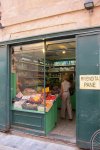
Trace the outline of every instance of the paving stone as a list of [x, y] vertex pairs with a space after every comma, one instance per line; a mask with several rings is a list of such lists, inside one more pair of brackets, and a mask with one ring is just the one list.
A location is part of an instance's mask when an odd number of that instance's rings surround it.
[[12, 135], [8, 134], [0, 133], [0, 150], [79, 150], [78, 148], [65, 145], [58, 144], [47, 142], [36, 140], [25, 137], [15, 136], [17, 135]]

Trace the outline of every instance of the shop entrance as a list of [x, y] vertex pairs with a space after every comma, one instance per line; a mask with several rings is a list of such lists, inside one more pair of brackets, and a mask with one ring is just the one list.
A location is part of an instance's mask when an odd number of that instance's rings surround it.
[[[17, 129], [22, 131], [22, 127], [26, 128], [26, 131], [32, 132], [36, 134], [40, 134], [45, 135], [51, 138], [60, 139], [68, 141], [75, 143], [76, 141], [75, 129], [76, 127], [75, 119], [76, 103], [75, 80], [75, 70], [76, 58], [75, 54], [76, 44], [75, 38], [71, 39], [67, 39], [52, 41], [44, 42], [44, 41], [36, 43], [27, 44], [14, 46], [11, 47], [11, 61], [12, 65], [11, 70], [11, 101], [12, 119], [11, 128]], [[62, 92], [62, 84], [64, 75], [67, 77], [67, 86]], [[62, 99], [63, 93], [67, 93], [67, 97], [65, 97], [65, 103]], [[63, 103], [63, 109], [61, 108]], [[67, 104], [68, 106], [66, 110]]]
[[[75, 73], [76, 55], [76, 43], [75, 39], [63, 39], [65, 40], [61, 40], [51, 41], [46, 43], [46, 87], [49, 87], [50, 91], [51, 94], [57, 96], [56, 102], [53, 102], [57, 104], [56, 105], [55, 109], [57, 109], [58, 110], [54, 112], [58, 114], [56, 114], [54, 120], [55, 120], [55, 124], [54, 128], [49, 131], [47, 135], [52, 138], [65, 140], [68, 141], [75, 143], [76, 141], [76, 100], [75, 81]], [[66, 111], [63, 110], [65, 109], [62, 105], [62, 103], [65, 103], [66, 106], [66, 102], [63, 101], [62, 98], [61, 84], [62, 84], [64, 75], [65, 76], [67, 76], [67, 79], [71, 86], [70, 91], [70, 95], [71, 109], [69, 105], [67, 109], [66, 107]], [[72, 107], [72, 114], [73, 118], [71, 121], [70, 115], [67, 114], [70, 113]], [[51, 123], [52, 121], [53, 115], [52, 117], [51, 115]], [[62, 117], [62, 113], [63, 111], [63, 115]], [[70, 109], [69, 111], [67, 110]], [[67, 90], [66, 92], [68, 92]]]
[[[69, 31], [62, 33], [55, 33], [50, 35], [46, 35], [38, 37], [34, 37], [9, 41], [5, 41], [0, 43], [0, 89], [0, 110], [1, 114], [0, 121], [0, 131], [8, 131], [11, 127], [11, 130], [15, 130], [38, 135], [47, 136], [58, 139], [69, 140], [74, 143], [76, 138], [76, 144], [81, 148], [90, 149], [90, 140], [93, 133], [100, 128], [100, 89], [96, 90], [92, 89], [81, 89], [80, 82], [80, 76], [83, 75], [96, 75], [96, 76], [100, 75], [100, 38], [99, 27], [96, 28], [86, 29], [74, 31]], [[72, 75], [76, 89], [74, 88], [73, 94], [71, 96], [71, 104], [73, 109], [74, 117], [75, 118], [75, 112], [77, 112], [76, 120], [76, 125], [77, 131], [75, 131], [75, 119], [73, 121], [69, 121], [68, 118], [64, 120], [60, 120], [61, 100], [59, 95], [60, 91], [58, 88], [53, 89], [53, 83], [60, 88], [61, 83], [64, 70], [70, 77], [70, 73], [74, 74]], [[54, 100], [53, 105], [49, 103], [46, 106], [46, 95], [44, 95], [44, 90], [46, 87], [53, 96], [49, 97], [49, 98]], [[60, 39], [65, 37], [67, 34], [71, 37], [76, 37], [76, 43], [74, 39], [70, 39], [55, 41], [50, 41], [45, 43], [43, 39], [53, 39], [57, 37]], [[75, 103], [76, 97], [77, 94], [77, 105], [75, 108]], [[76, 45], [77, 41], [77, 49], [75, 53]], [[55, 98], [55, 90], [57, 94]], [[76, 62], [76, 56], [77, 58], [77, 65]], [[66, 113], [66, 118], [68, 116]], [[54, 78], [54, 80], [50, 79]], [[75, 136], [75, 132], [77, 133]]]

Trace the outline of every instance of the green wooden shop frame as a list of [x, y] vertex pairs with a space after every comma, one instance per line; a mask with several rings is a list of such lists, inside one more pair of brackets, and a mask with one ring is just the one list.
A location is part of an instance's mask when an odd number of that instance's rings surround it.
[[[95, 92], [91, 90], [89, 91], [81, 91], [79, 88], [79, 75], [82, 74], [89, 74], [87, 73], [94, 74], [100, 74], [100, 67], [96, 70], [91, 69], [94, 66], [89, 66], [88, 63], [88, 57], [86, 57], [86, 61], [81, 61], [80, 58], [83, 54], [84, 58], [86, 55], [86, 53], [83, 53], [85, 48], [87, 48], [86, 49], [89, 55], [88, 49], [90, 49], [91, 48], [92, 52], [97, 48], [99, 49], [98, 51], [99, 57], [95, 58], [95, 60], [98, 59], [98, 63], [100, 62], [100, 27], [94, 27], [96, 28], [91, 28], [76, 30], [67, 31], [58, 33], [47, 34], [33, 37], [30, 37], [12, 40], [1, 42], [0, 43], [0, 130], [3, 131], [7, 131], [11, 129], [15, 129], [32, 134], [45, 135], [49, 132], [49, 126], [47, 130], [46, 127], [46, 117], [51, 114], [46, 115], [46, 113], [35, 113], [13, 110], [11, 110], [11, 101], [10, 103], [11, 95], [11, 74], [10, 70], [11, 66], [10, 61], [10, 47], [16, 45], [28, 44], [33, 43], [47, 41], [59, 39], [74, 38], [76, 38], [77, 47], [76, 54], [76, 80], [78, 81], [76, 85], [76, 101], [77, 99], [76, 106], [76, 142], [79, 147], [84, 148], [89, 148], [90, 140], [90, 138], [93, 133], [96, 129], [100, 128], [100, 119], [97, 119], [98, 116], [100, 118], [98, 114], [96, 117], [92, 117], [91, 120], [87, 120], [90, 118], [84, 118], [84, 116], [89, 117], [87, 113], [93, 116], [92, 111], [88, 111], [87, 105], [85, 105], [86, 101], [87, 101], [89, 107], [93, 109], [93, 105], [95, 105], [96, 103], [97, 112], [99, 113], [98, 104], [100, 104], [100, 91]], [[97, 47], [95, 46], [92, 48], [93, 47], [83, 47], [86, 43], [85, 37], [86, 38], [92, 46], [91, 40], [94, 41], [94, 45], [98, 45]], [[89, 103], [89, 93], [91, 98], [93, 103]], [[95, 104], [92, 99], [95, 98], [91, 96], [94, 95], [96, 100], [97, 100]], [[81, 66], [83, 65], [87, 66], [85, 71]], [[29, 120], [36, 119], [35, 124]], [[26, 115], [30, 119], [26, 121]], [[86, 122], [86, 126], [81, 125], [85, 122]], [[88, 69], [89, 67], [91, 71], [89, 73]], [[20, 117], [22, 114], [23, 118], [23, 121], [21, 117]], [[82, 107], [82, 104], [84, 104], [84, 107]], [[55, 106], [53, 107], [56, 107], [56, 103]], [[97, 63], [96, 60], [95, 63]], [[83, 94], [84, 96], [81, 95]], [[85, 103], [84, 101], [85, 98]], [[52, 112], [54, 111], [53, 109]], [[13, 123], [16, 122], [15, 124]], [[24, 129], [23, 127], [24, 124]], [[89, 134], [84, 134], [87, 133]]]

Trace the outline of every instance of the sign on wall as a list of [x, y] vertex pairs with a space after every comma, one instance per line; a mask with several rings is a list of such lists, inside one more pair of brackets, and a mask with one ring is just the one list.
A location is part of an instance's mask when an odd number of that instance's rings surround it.
[[100, 90], [100, 75], [80, 75], [80, 89], [87, 89]]

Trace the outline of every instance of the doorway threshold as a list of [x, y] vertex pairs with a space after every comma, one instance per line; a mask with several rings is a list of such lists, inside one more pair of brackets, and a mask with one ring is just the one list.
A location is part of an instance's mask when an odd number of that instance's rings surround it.
[[61, 135], [50, 133], [47, 135], [48, 138], [56, 140], [60, 140], [66, 142], [74, 144], [76, 144], [76, 137], [73, 137]]
[[70, 138], [68, 137], [64, 137], [64, 135], [62, 139], [62, 136], [58, 136], [54, 135], [54, 137], [52, 133], [52, 135], [49, 134], [45, 136], [46, 135], [38, 135], [34, 134], [30, 133], [32, 134], [25, 132], [13, 129], [9, 131], [8, 134], [17, 135], [23, 137], [25, 137], [37, 140], [50, 142], [53, 143], [66, 145], [66, 144], [73, 147], [77, 147], [75, 140], [75, 139]]
[[52, 139], [64, 141], [70, 143], [76, 144], [76, 116], [74, 110], [73, 113], [73, 120], [71, 121], [67, 119], [67, 118], [62, 120], [60, 117], [59, 113], [58, 115], [58, 119], [57, 124], [53, 130], [51, 131], [46, 135], [47, 137]]

